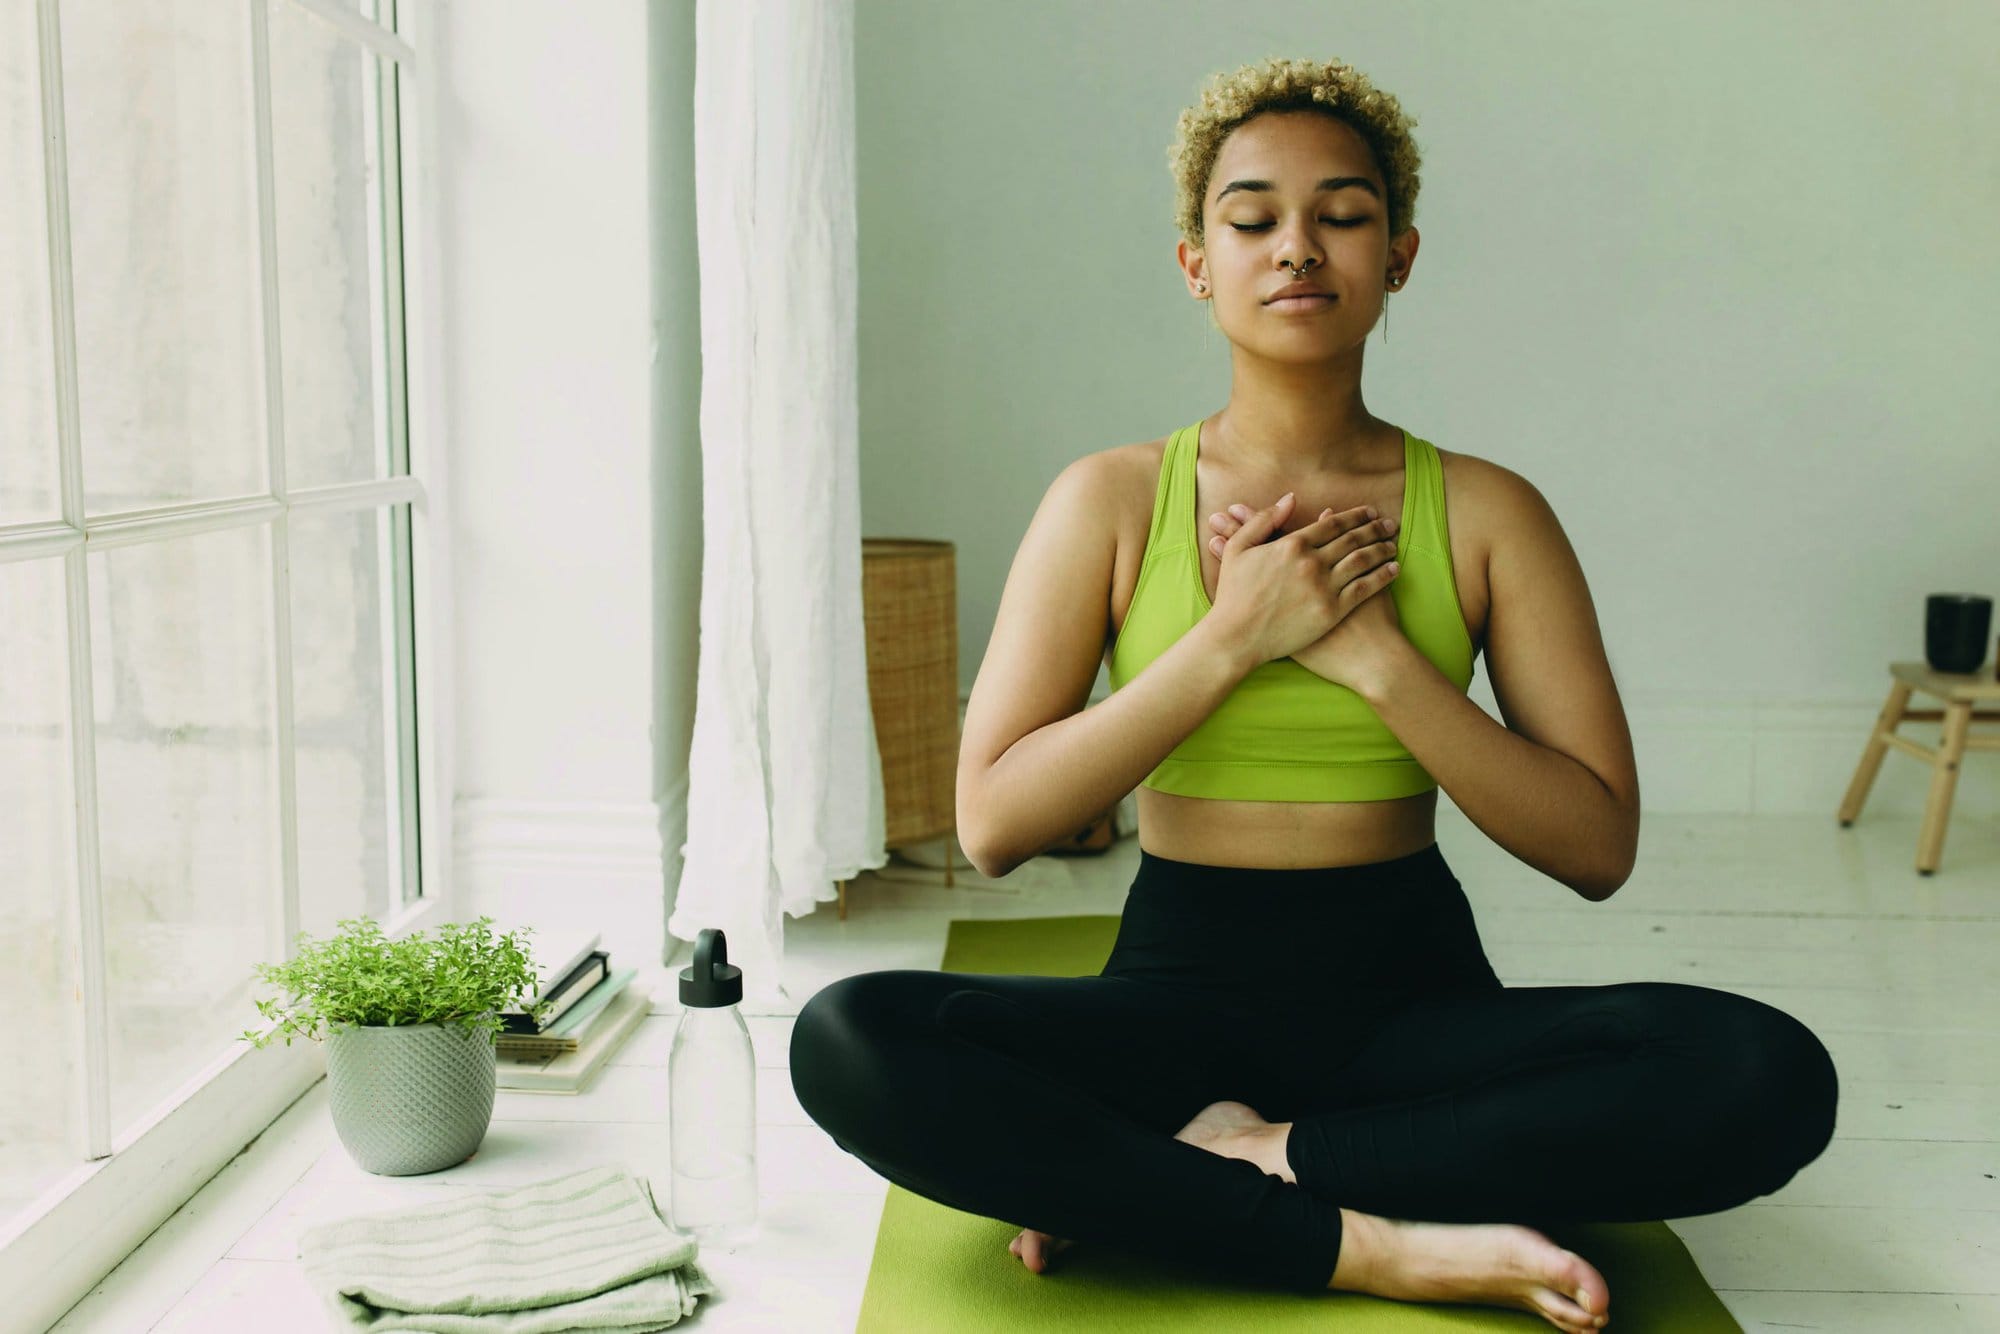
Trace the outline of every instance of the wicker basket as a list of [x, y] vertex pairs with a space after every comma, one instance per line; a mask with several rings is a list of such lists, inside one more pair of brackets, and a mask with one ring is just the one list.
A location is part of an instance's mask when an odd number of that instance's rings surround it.
[[[917, 539], [863, 538], [863, 594], [868, 681], [885, 793], [885, 843], [889, 848], [951, 835], [955, 830], [955, 796], [959, 733], [955, 550], [951, 542]], [[841, 882], [841, 917], [845, 919], [845, 882]], [[945, 884], [955, 883], [948, 861]]]

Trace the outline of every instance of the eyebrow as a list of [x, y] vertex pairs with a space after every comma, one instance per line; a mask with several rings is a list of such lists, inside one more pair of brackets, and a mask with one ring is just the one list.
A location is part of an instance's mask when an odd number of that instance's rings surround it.
[[[1366, 177], [1346, 176], [1327, 178], [1319, 181], [1315, 189], [1319, 192], [1335, 191], [1350, 187], [1363, 188], [1380, 200], [1381, 193], [1374, 183]], [[1275, 188], [1274, 182], [1261, 179], [1243, 179], [1230, 182], [1217, 194], [1215, 202], [1219, 204], [1224, 197], [1238, 190], [1258, 192], [1270, 191]]]

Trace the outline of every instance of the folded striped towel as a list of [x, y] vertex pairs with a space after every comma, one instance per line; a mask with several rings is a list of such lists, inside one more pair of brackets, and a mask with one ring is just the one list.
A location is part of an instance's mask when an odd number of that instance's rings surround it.
[[641, 1334], [674, 1325], [715, 1288], [696, 1261], [697, 1239], [669, 1228], [658, 1213], [647, 1181], [612, 1167], [596, 1167], [502, 1192], [465, 1190], [465, 1199], [425, 1204], [317, 1225], [303, 1233], [298, 1251], [310, 1283], [329, 1305], [337, 1327], [380, 1334], [410, 1330], [434, 1334], [549, 1334], [572, 1330]]

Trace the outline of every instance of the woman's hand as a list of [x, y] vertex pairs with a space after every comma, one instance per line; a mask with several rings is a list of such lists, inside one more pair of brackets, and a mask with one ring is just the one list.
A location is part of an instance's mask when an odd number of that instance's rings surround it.
[[[1369, 525], [1373, 532], [1354, 535], [1356, 544], [1377, 533], [1383, 539], [1357, 549], [1350, 560], [1362, 563], [1350, 573], [1350, 587], [1360, 599], [1342, 618], [1317, 639], [1288, 655], [1322, 678], [1358, 691], [1362, 682], [1371, 678], [1394, 652], [1407, 644], [1392, 597], [1373, 595], [1386, 590], [1397, 573], [1386, 568], [1395, 555], [1397, 520], [1382, 519], [1370, 525], [1377, 511], [1363, 505], [1336, 515], [1324, 510], [1315, 530], [1331, 525], [1335, 535], [1345, 535]], [[1217, 535], [1209, 539], [1209, 547], [1220, 559], [1231, 540], [1256, 515], [1247, 505], [1235, 504], [1226, 513], [1211, 514], [1209, 523]], [[1257, 542], [1266, 542], [1288, 535], [1274, 522]]]
[[1227, 538], [1211, 538], [1211, 548], [1219, 546], [1221, 566], [1211, 612], [1223, 622], [1224, 631], [1246, 651], [1253, 665], [1306, 652], [1309, 669], [1324, 674], [1316, 663], [1341, 674], [1340, 684], [1349, 684], [1354, 674], [1377, 660], [1360, 656], [1359, 647], [1379, 643], [1385, 635], [1331, 637], [1332, 633], [1398, 573], [1388, 560], [1394, 543], [1381, 544], [1385, 524], [1368, 522], [1361, 507], [1338, 515], [1327, 509], [1315, 520], [1288, 533], [1281, 530], [1291, 516], [1294, 494], [1288, 493], [1272, 506], [1250, 513]]

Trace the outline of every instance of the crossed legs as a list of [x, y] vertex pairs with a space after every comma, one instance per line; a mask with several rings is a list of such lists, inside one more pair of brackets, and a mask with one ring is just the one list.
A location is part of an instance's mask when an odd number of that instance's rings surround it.
[[[1777, 1189], [1827, 1145], [1838, 1087], [1823, 1046], [1791, 1016], [1736, 994], [1673, 983], [1448, 991], [1381, 1006], [1345, 1005], [1337, 995], [1257, 1009], [1205, 992], [1113, 977], [1058, 978], [891, 970], [839, 980], [808, 1001], [793, 1030], [792, 1077], [803, 1107], [840, 1144], [889, 1180], [949, 1206], [1066, 1239], [1122, 1241], [1200, 1270], [1311, 1292], [1328, 1286], [1342, 1248], [1343, 1212], [1446, 1222], [1642, 1220], [1714, 1212]], [[1283, 1167], [1216, 1153], [1175, 1136], [1206, 1106], [1233, 1098], [1282, 1129]]]

